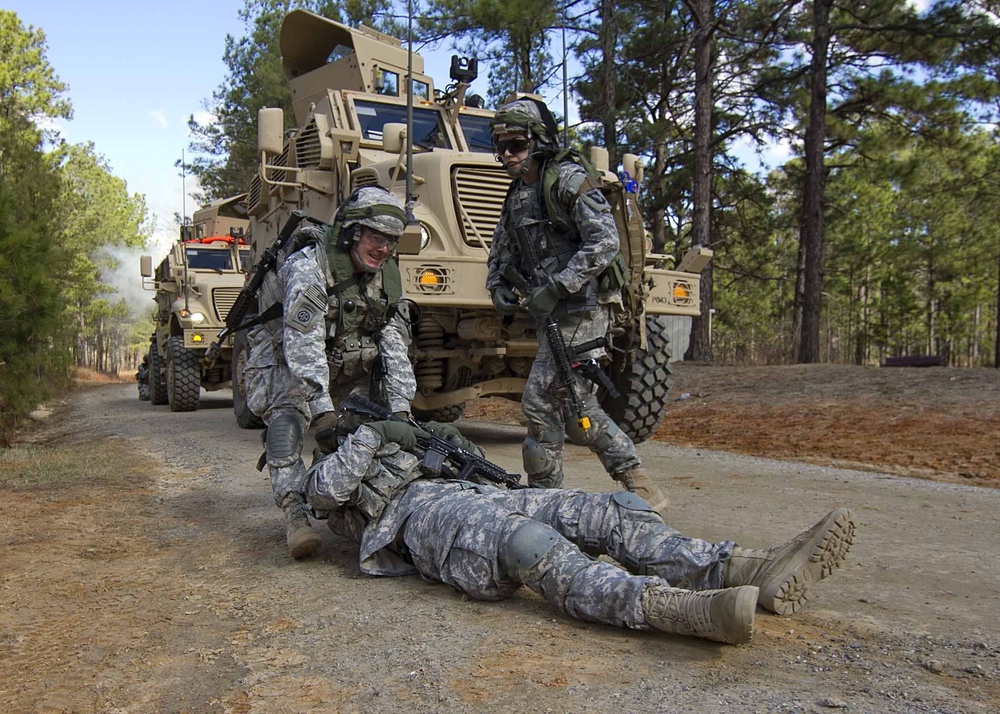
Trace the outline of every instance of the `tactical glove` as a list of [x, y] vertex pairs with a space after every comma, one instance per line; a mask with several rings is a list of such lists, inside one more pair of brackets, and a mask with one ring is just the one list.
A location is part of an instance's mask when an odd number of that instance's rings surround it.
[[337, 437], [338, 417], [336, 412], [323, 412], [313, 419], [312, 426], [315, 431], [315, 437], [318, 447], [325, 455], [336, 451], [338, 446]]
[[569, 293], [564, 286], [549, 277], [548, 283], [533, 290], [527, 300], [525, 306], [527, 310], [537, 317], [545, 317], [551, 314], [562, 300], [567, 297]]
[[412, 451], [416, 446], [418, 437], [428, 438], [429, 434], [425, 431], [404, 422], [389, 420], [371, 422], [365, 425], [380, 435], [383, 444], [391, 442], [397, 443], [405, 451]]
[[492, 300], [496, 310], [503, 315], [512, 315], [517, 312], [519, 305], [519, 301], [517, 295], [508, 287], [501, 285], [492, 289], [491, 294]]
[[424, 428], [433, 435], [458, 447], [466, 451], [477, 452], [475, 444], [464, 437], [458, 428], [453, 425], [431, 421], [424, 423]]

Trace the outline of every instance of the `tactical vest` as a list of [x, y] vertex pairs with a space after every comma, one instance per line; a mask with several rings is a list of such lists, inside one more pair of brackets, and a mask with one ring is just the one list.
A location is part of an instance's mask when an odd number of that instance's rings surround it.
[[[639, 222], [638, 231], [630, 218], [626, 198], [621, 184], [605, 182], [595, 168], [574, 149], [564, 149], [545, 161], [539, 182], [533, 187], [537, 196], [533, 211], [545, 224], [545, 242], [551, 249], [541, 255], [555, 257], [554, 263], [547, 265], [544, 256], [542, 261], [547, 273], [553, 274], [565, 267], [582, 242], [582, 238], [572, 218], [571, 211], [580, 196], [593, 189], [598, 188], [610, 204], [620, 241], [619, 253], [597, 279], [596, 291], [600, 296], [625, 291], [633, 283], [638, 289], [638, 305], [626, 295], [626, 306], [641, 307], [642, 302], [641, 277], [645, 254], [645, 236]], [[558, 192], [561, 162], [570, 161], [582, 167], [586, 172], [586, 177], [578, 188], [568, 206], [560, 199]], [[527, 188], [519, 180], [511, 183], [508, 197]], [[522, 272], [529, 266], [521, 265]]]
[[402, 294], [401, 278], [398, 266], [393, 260], [386, 260], [378, 272], [370, 276], [356, 273], [350, 254], [336, 246], [331, 240], [326, 240], [328, 306], [326, 316], [326, 350], [330, 367], [331, 384], [353, 383], [363, 374], [370, 374], [379, 354], [377, 336], [396, 313]]
[[422, 475], [421, 462], [417, 457], [400, 449], [399, 444], [387, 443], [380, 447], [369, 471], [372, 475], [367, 473], [351, 497], [349, 503], [363, 513], [370, 523], [377, 521], [389, 503], [410, 483]]

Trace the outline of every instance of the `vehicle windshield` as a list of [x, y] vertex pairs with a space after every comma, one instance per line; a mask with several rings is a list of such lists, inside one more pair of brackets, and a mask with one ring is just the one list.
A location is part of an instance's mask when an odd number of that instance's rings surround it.
[[234, 271], [232, 256], [232, 252], [227, 249], [211, 249], [191, 247], [187, 247], [185, 252], [187, 257], [188, 264], [188, 268], [197, 270], [202, 269], [206, 270], [229, 271]]
[[[394, 104], [382, 104], [365, 100], [355, 100], [354, 103], [360, 124], [362, 139], [382, 142], [383, 128], [386, 123], [406, 123], [406, 107]], [[413, 129], [414, 145], [426, 148], [452, 148], [445, 131], [440, 110], [414, 107], [413, 112]]]
[[250, 263], [250, 249], [239, 249], [240, 259], [240, 267], [241, 271], [245, 273], [249, 272], [251, 266]]
[[474, 152], [493, 153], [492, 137], [490, 127], [491, 117], [464, 114], [460, 114], [459, 122], [470, 150]]

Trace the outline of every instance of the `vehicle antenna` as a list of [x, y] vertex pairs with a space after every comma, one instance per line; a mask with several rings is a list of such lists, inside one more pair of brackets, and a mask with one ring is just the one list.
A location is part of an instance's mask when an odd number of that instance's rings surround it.
[[188, 281], [188, 263], [186, 249], [184, 246], [184, 227], [187, 221], [186, 210], [186, 171], [184, 151], [182, 147], [181, 169], [182, 181], [182, 210], [180, 234], [179, 237], [181, 245], [181, 251], [184, 280], [185, 311], [190, 315]]
[[413, 155], [413, 98], [412, 94], [414, 85], [413, 76], [413, 56], [412, 43], [413, 5], [412, 0], [407, 0], [408, 18], [407, 43], [408, 47], [407, 58], [407, 82], [406, 93], [407, 101], [406, 124], [406, 155], [405, 208], [408, 224], [412, 225], [415, 221], [413, 211], [413, 205], [415, 198], [413, 194], [413, 173], [412, 169]]

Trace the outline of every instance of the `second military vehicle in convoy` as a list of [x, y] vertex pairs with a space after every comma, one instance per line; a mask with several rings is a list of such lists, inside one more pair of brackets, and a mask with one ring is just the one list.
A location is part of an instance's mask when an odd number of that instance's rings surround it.
[[229, 387], [232, 379], [230, 346], [227, 340], [221, 358], [208, 368], [202, 363], [206, 350], [216, 339], [245, 281], [250, 259], [250, 249], [246, 234], [249, 222], [238, 214], [235, 207], [244, 199], [242, 195], [213, 203], [195, 212], [192, 225], [181, 226], [179, 239], [153, 271], [151, 256], [142, 256], [140, 260], [144, 288], [155, 292], [155, 330], [152, 336], [147, 360], [148, 398], [155, 405], [169, 404], [172, 411], [183, 412], [198, 410], [201, 389], [212, 391]]
[[[299, 9], [285, 17], [280, 34], [280, 49], [295, 116], [295, 128], [286, 131], [282, 109], [266, 108], [258, 114], [259, 169], [246, 197], [255, 257], [270, 246], [293, 210], [330, 222], [340, 204], [358, 187], [378, 184], [394, 192], [404, 203], [410, 185], [409, 205], [415, 220], [397, 249], [405, 297], [416, 303], [413, 354], [418, 391], [413, 404], [415, 416], [446, 421], [458, 418], [469, 400], [488, 395], [519, 399], [537, 349], [536, 326], [527, 314], [506, 321], [496, 312], [485, 286], [489, 246], [510, 181], [493, 156], [490, 122], [494, 113], [466, 91], [477, 73], [475, 60], [452, 57], [452, 84], [439, 91], [424, 70], [422, 57], [408, 53], [399, 40], [365, 27], [353, 28]], [[605, 409], [637, 441], [649, 437], [665, 413], [669, 372], [666, 316], [699, 314], [699, 274], [712, 253], [703, 249], [691, 249], [675, 271], [659, 267], [669, 256], [649, 256], [635, 191], [642, 167], [635, 155], [625, 155], [622, 178], [607, 169], [607, 152], [598, 149], [590, 155], [613, 202], [631, 282], [607, 371], [621, 395], [614, 397], [605, 389], [601, 397]]]

